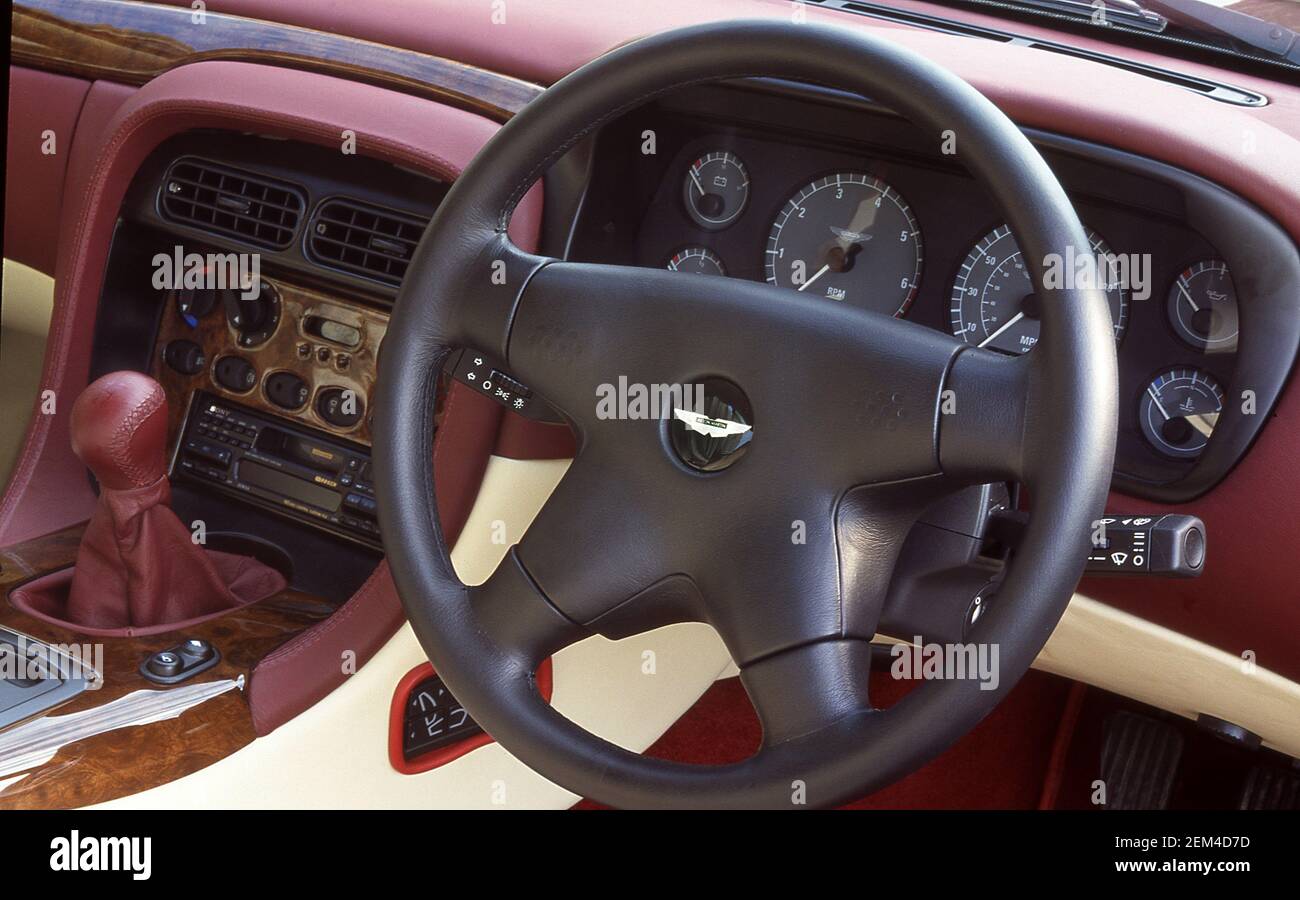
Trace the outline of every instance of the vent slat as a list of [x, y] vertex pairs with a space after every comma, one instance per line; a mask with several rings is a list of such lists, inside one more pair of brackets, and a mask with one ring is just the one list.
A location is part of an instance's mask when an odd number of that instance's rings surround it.
[[282, 249], [291, 245], [305, 210], [305, 200], [300, 191], [285, 183], [272, 181], [254, 174], [193, 157], [185, 157], [173, 162], [164, 178], [159, 197], [159, 211], [169, 220], [230, 236], [245, 242], [270, 249]]
[[309, 255], [322, 265], [365, 276], [395, 286], [400, 284], [428, 220], [346, 198], [331, 198], [318, 205], [312, 215], [306, 243]]

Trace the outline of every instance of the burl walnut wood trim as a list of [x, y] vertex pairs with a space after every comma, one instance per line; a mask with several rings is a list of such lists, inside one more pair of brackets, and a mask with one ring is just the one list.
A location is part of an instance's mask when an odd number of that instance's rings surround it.
[[[266, 342], [252, 348], [242, 347], [220, 304], [200, 320], [197, 328], [192, 328], [180, 317], [173, 294], [166, 298], [150, 373], [165, 389], [169, 407], [169, 449], [174, 449], [192, 392], [201, 389], [253, 409], [291, 420], [368, 447], [372, 444], [371, 423], [379, 348], [388, 327], [388, 314], [356, 302], [263, 276], [279, 297], [280, 311], [278, 326]], [[333, 387], [353, 390], [364, 413], [361, 422], [351, 428], [340, 428], [326, 422], [315, 409], [320, 391]], [[297, 374], [311, 389], [311, 397], [302, 409], [290, 412], [268, 401], [265, 391], [266, 378], [279, 371]], [[243, 393], [231, 391], [217, 383], [214, 369], [219, 358], [229, 355], [240, 356], [256, 368], [259, 380], [253, 389]], [[163, 361], [163, 349], [173, 340], [188, 340], [200, 345], [208, 361], [204, 370], [191, 377], [176, 371]], [[362, 336], [359, 346], [349, 349], [306, 333], [306, 320], [308, 316], [323, 317], [358, 329]], [[329, 354], [322, 362], [322, 350]]]
[[[137, 638], [96, 638], [45, 623], [14, 608], [7, 600], [11, 591], [25, 582], [73, 564], [84, 524], [0, 550], [0, 592], [6, 599], [0, 610], [0, 625], [53, 644], [104, 644], [102, 688], [85, 692], [50, 714], [61, 715], [96, 707], [139, 689], [166, 690], [139, 675], [138, 666], [148, 655], [194, 637], [207, 640], [220, 650], [222, 661], [187, 684], [248, 677], [257, 662], [281, 644], [330, 615], [335, 607], [309, 595], [290, 589], [216, 619], [175, 632]], [[100, 803], [162, 785], [211, 765], [251, 742], [256, 735], [244, 692], [232, 691], [205, 701], [171, 720], [119, 729], [63, 747], [50, 761], [7, 783], [0, 779], [0, 808], [71, 808]]]
[[437, 100], [504, 123], [543, 90], [539, 85], [447, 59], [317, 30], [206, 11], [201, 24], [195, 22], [196, 13], [189, 8], [116, 0], [22, 0], [13, 4], [11, 50], [13, 63], [81, 77], [141, 85], [170, 68], [198, 61], [216, 59], [264, 63], [321, 72]]

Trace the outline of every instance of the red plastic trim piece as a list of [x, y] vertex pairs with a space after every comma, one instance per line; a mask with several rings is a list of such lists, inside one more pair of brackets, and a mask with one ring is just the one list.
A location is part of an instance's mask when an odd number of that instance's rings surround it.
[[[454, 744], [428, 751], [412, 760], [405, 759], [403, 752], [403, 729], [405, 706], [411, 692], [419, 683], [436, 674], [434, 667], [427, 662], [414, 668], [400, 680], [395, 690], [390, 708], [390, 722], [388, 746], [390, 764], [399, 774], [414, 775], [429, 771], [446, 764], [480, 747], [493, 743], [493, 738], [485, 732], [464, 739]], [[541, 696], [549, 702], [551, 698], [553, 685], [551, 659], [547, 658], [539, 666], [536, 673], [536, 683]]]

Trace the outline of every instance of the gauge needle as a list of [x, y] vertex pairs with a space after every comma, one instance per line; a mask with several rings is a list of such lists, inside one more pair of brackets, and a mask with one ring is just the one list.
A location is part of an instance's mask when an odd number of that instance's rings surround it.
[[1211, 435], [1217, 422], [1218, 413], [1205, 413], [1187, 416], [1186, 421], [1205, 437], [1208, 439]]
[[691, 178], [694, 184], [703, 196], [706, 192], [694, 169], [692, 168], [689, 172]]
[[1152, 387], [1149, 385], [1147, 390], [1153, 401], [1156, 407], [1166, 420], [1170, 420], [1171, 417], [1162, 405], [1158, 396]]
[[1197, 304], [1181, 281], [1178, 281], [1177, 285], [1189, 304], [1195, 312], [1199, 312], [1200, 308]]
[[1019, 321], [1024, 318], [1025, 314], [1023, 310], [1021, 310], [1003, 325], [976, 346], [983, 348]]
[[830, 269], [829, 264], [826, 264], [816, 273], [802, 285], [797, 290], [801, 292], [807, 288]]

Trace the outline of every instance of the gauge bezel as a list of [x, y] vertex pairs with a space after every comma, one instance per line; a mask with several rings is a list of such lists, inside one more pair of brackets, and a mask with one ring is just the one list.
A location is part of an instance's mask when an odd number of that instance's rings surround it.
[[[910, 277], [908, 293], [893, 312], [876, 311], [898, 318], [904, 318], [918, 297], [924, 276], [925, 262], [924, 233], [913, 207], [904, 195], [888, 181], [868, 169], [849, 170], [845, 169], [830, 169], [812, 177], [798, 180], [797, 184], [777, 210], [770, 224], [762, 252], [762, 268], [764, 280], [770, 284], [792, 290], [798, 290], [793, 285], [783, 284], [778, 281], [774, 256], [778, 252], [780, 236], [798, 204], [819, 191], [840, 183], [857, 184], [878, 189], [881, 197], [893, 203], [911, 225], [911, 243], [915, 252], [915, 265]], [[849, 176], [855, 180], [846, 182], [830, 181], [839, 176]]]
[[1196, 461], [1205, 452], [1218, 429], [1217, 423], [1212, 433], [1201, 446], [1193, 451], [1181, 451], [1160, 439], [1154, 439], [1148, 428], [1146, 403], [1150, 400], [1149, 391], [1157, 379], [1165, 375], [1180, 371], [1190, 372], [1200, 376], [1203, 383], [1211, 384], [1218, 399], [1220, 417], [1227, 404], [1227, 390], [1219, 377], [1209, 372], [1201, 364], [1187, 363], [1178, 363], [1161, 366], [1143, 381], [1137, 400], [1137, 419], [1138, 429], [1150, 450], [1167, 459], [1183, 461]]
[[[972, 258], [976, 256], [980, 245], [987, 238], [1005, 229], [1007, 233], [994, 242], [1010, 237], [1016, 244], [1018, 254], [1019, 243], [1005, 221], [976, 232], [976, 237], [967, 244], [969, 250], [958, 262], [949, 283], [948, 301], [949, 331], [953, 336], [960, 339], [969, 346], [978, 346], [967, 339], [967, 332], [964, 328], [958, 331], [955, 318], [964, 298], [959, 297], [959, 286], [962, 282], [962, 272]], [[1128, 332], [1132, 313], [1131, 307], [1133, 300], [1128, 288], [1122, 285], [1118, 290], [1120, 299], [1118, 321], [1112, 315], [1112, 324], [1117, 349], [1121, 347]], [[1090, 250], [1095, 249], [1094, 241], [1108, 252], [1114, 254], [1114, 248], [1099, 230], [1083, 223], [1090, 242]], [[1019, 355], [996, 347], [987, 348], [1006, 355]], [[986, 338], [988, 334], [981, 315], [979, 322]], [[1005, 257], [998, 262], [999, 267], [1010, 257]], [[984, 301], [981, 296], [978, 301], [982, 307]], [[1032, 348], [1019, 353], [1032, 352]]]
[[[738, 220], [748, 207], [752, 192], [751, 184], [752, 177], [748, 167], [738, 154], [732, 151], [718, 149], [695, 155], [688, 161], [682, 180], [681, 198], [689, 219], [698, 227], [707, 231], [720, 231], [730, 227]], [[735, 166], [745, 178], [744, 191], [740, 204], [732, 214], [724, 219], [711, 219], [696, 208], [691, 189], [693, 184], [691, 173], [698, 161], [702, 166], [716, 159], [721, 159]]]
[[[1166, 289], [1165, 296], [1165, 321], [1178, 339], [1195, 351], [1206, 354], [1225, 354], [1237, 352], [1241, 328], [1240, 324], [1241, 304], [1231, 266], [1220, 255], [1212, 258], [1200, 257], [1179, 268], [1177, 273]], [[1190, 328], [1184, 327], [1178, 314], [1177, 285], [1187, 271], [1197, 266], [1203, 266], [1209, 264], [1222, 264], [1232, 286], [1233, 294], [1233, 305], [1236, 311], [1236, 328], [1230, 337], [1213, 342], [1194, 336]]]
[[[663, 267], [670, 271], [677, 272], [682, 272], [671, 264], [679, 257], [694, 251], [699, 251], [699, 255], [706, 258], [710, 258], [717, 264], [719, 271], [718, 275], [722, 277], [729, 277], [727, 266], [719, 253], [711, 248], [696, 244], [689, 244], [681, 247], [668, 256]], [[686, 274], [703, 274], [701, 273], [682, 273]]]

